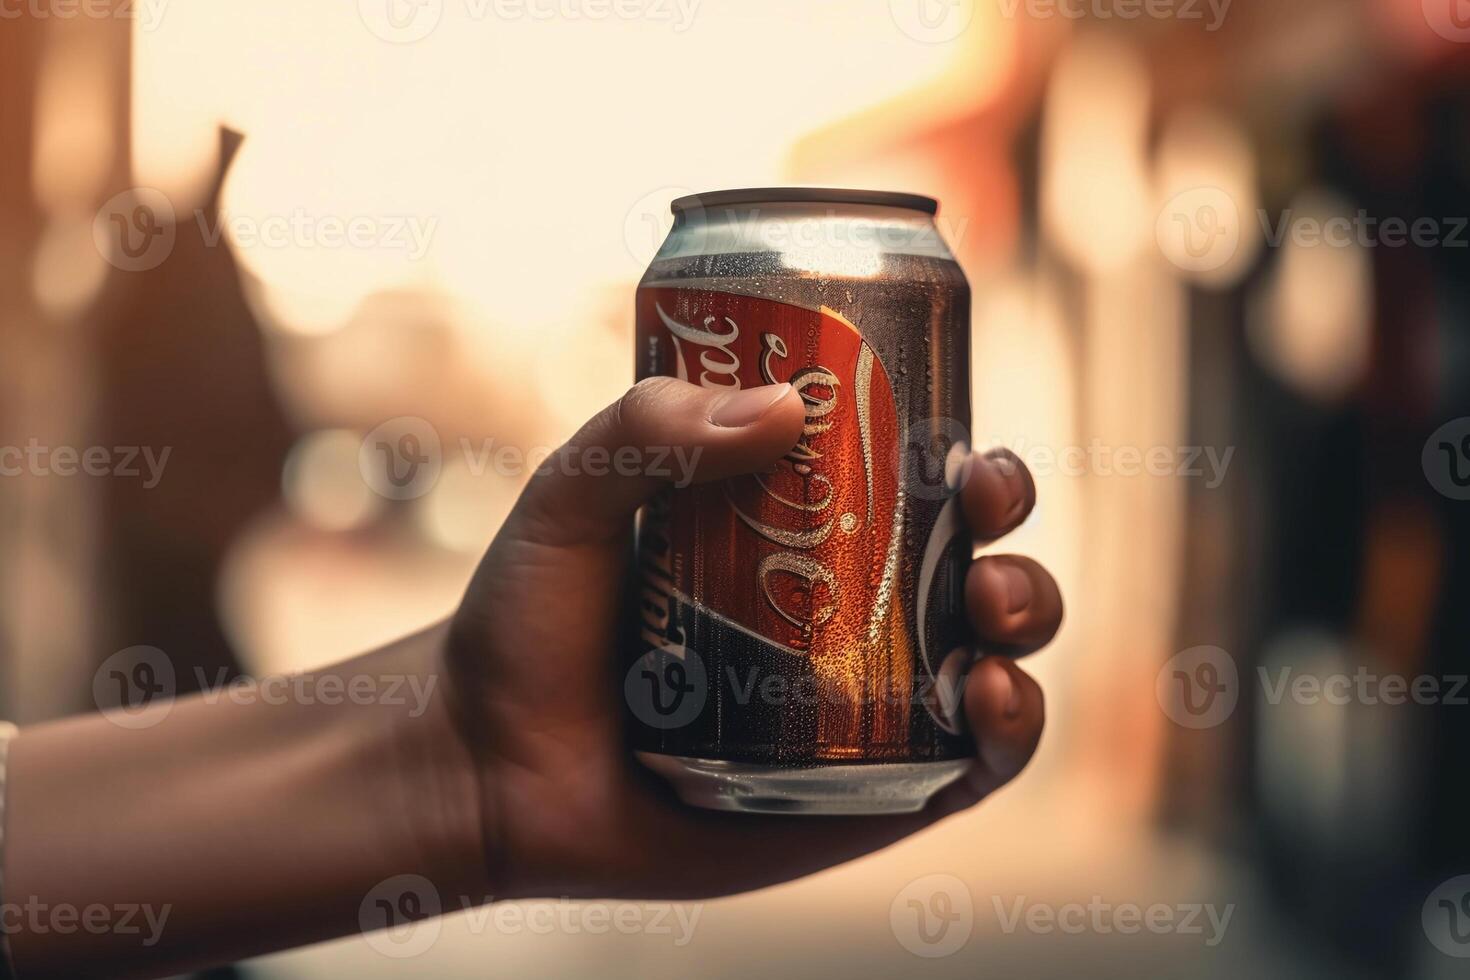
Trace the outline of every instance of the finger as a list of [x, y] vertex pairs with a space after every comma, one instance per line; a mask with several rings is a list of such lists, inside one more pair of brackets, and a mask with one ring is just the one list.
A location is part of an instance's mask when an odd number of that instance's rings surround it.
[[965, 599], [968, 616], [982, 646], [993, 651], [1015, 655], [1031, 652], [1047, 644], [1055, 635], [1063, 619], [1063, 601], [1056, 580], [1032, 559], [1013, 555], [982, 556], [972, 563], [966, 574]]
[[1016, 455], [1007, 449], [999, 448], [973, 457], [968, 475], [961, 492], [962, 509], [968, 525], [977, 540], [988, 541], [1000, 537], [1019, 526], [1033, 510], [1036, 498], [1035, 484], [1028, 470]]
[[1033, 757], [1044, 726], [1045, 716], [1044, 696], [1040, 685], [1014, 662], [1005, 657], [984, 657], [972, 669], [966, 685], [964, 700], [966, 718], [977, 744], [978, 762], [968, 781], [978, 799], [1007, 783], [1021, 772]]
[[938, 795], [931, 806], [936, 816], [943, 816], [972, 806], [1016, 777], [1032, 759], [1046, 722], [1044, 696], [1039, 684], [1009, 658], [993, 656], [979, 660], [968, 675], [964, 696], [964, 705], [967, 722], [977, 744], [977, 759], [964, 778]]
[[806, 414], [802, 400], [789, 383], [738, 390], [706, 388], [662, 376], [642, 381], [591, 420], [539, 469], [523, 493], [510, 519], [517, 531], [540, 542], [562, 545], [607, 541], [626, 530], [635, 511], [663, 484], [687, 485], [765, 469], [789, 452], [799, 439]]

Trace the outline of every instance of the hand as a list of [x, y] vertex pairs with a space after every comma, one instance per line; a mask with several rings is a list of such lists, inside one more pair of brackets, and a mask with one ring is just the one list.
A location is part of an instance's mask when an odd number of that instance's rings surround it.
[[[970, 565], [964, 589], [977, 646], [993, 652], [971, 668], [962, 696], [966, 718], [980, 748], [970, 772], [918, 814], [878, 817], [765, 817], [704, 811], [682, 805], [658, 779], [640, 768], [624, 745], [617, 637], [635, 511], [660, 485], [652, 476], [591, 476], [547, 471], [534, 477], [485, 557], [447, 634], [445, 649], [453, 708], [474, 759], [490, 881], [498, 897], [569, 896], [695, 898], [741, 891], [792, 879], [872, 851], [985, 798], [1020, 772], [1036, 749], [1044, 720], [1043, 691], [1012, 659], [1049, 643], [1062, 619], [1062, 602], [1055, 580], [1032, 560], [1013, 556], [984, 557]], [[580, 459], [588, 448], [673, 447], [699, 453], [695, 479], [702, 482], [767, 468], [796, 444], [804, 419], [803, 401], [789, 386], [770, 386], [729, 394], [659, 377], [642, 382], [580, 429], [570, 445]], [[963, 512], [976, 541], [992, 541], [1017, 527], [1034, 507], [1035, 484], [1015, 456], [998, 451], [975, 458], [962, 495]]]
[[[450, 906], [487, 897], [707, 897], [792, 879], [873, 850], [982, 799], [1020, 772], [1034, 751], [1044, 722], [1041, 690], [1009, 659], [1049, 642], [1061, 619], [1061, 600], [1052, 578], [1025, 558], [987, 557], [969, 567], [965, 594], [977, 645], [1003, 654], [979, 659], [966, 678], [962, 704], [980, 750], [971, 770], [920, 813], [893, 817], [760, 817], [693, 810], [632, 759], [624, 744], [617, 636], [634, 511], [660, 486], [651, 476], [575, 476], [568, 470], [535, 476], [486, 555], [454, 619], [305, 678], [339, 696], [277, 699], [193, 697], [153, 704], [124, 728], [96, 713], [25, 728], [10, 746], [3, 869], [7, 901], [47, 908], [145, 908], [168, 916], [155, 933], [25, 927], [7, 937], [22, 976], [168, 975], [369, 928], [378, 890], [408, 874], [424, 878]], [[725, 394], [661, 378], [641, 384], [582, 429], [568, 447], [585, 463], [587, 450], [668, 446], [694, 462], [696, 479], [713, 480], [769, 467], [796, 443], [806, 410], [789, 384]], [[1033, 483], [1014, 457], [998, 452], [977, 458], [962, 492], [963, 511], [976, 539], [992, 540], [1019, 525], [1034, 504]], [[417, 704], [400, 697], [344, 700], [363, 681], [411, 681], [429, 696]]]

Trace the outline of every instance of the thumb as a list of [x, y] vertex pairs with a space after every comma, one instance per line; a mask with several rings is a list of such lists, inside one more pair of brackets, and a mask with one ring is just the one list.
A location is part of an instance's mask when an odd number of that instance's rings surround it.
[[710, 481], [767, 468], [792, 449], [800, 438], [805, 417], [804, 402], [789, 383], [738, 390], [702, 387], [666, 377], [643, 380], [592, 419], [535, 472], [506, 524], [519, 539], [550, 545], [580, 545], [619, 542], [637, 509], [663, 485]]
[[[476, 570], [452, 622], [445, 651], [458, 688], [453, 709], [476, 747], [494, 743], [484, 706], [493, 692], [506, 701], [523, 692], [537, 691], [537, 727], [571, 741], [582, 737], [587, 753], [617, 751], [614, 689], [600, 682], [606, 658], [617, 635], [618, 618], [630, 608], [623, 590], [634, 512], [661, 487], [723, 478], [770, 467], [797, 444], [806, 418], [803, 400], [788, 383], [745, 390], [707, 389], [661, 376], [638, 384], [588, 422], [537, 469]], [[552, 684], [559, 696], [540, 700]]]

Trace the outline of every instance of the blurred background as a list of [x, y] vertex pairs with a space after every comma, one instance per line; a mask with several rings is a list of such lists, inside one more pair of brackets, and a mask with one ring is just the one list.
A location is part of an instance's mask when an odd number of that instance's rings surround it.
[[[893, 976], [1463, 977], [1470, 950], [1470, 816], [1462, 751], [1470, 731], [1470, 302], [1470, 6], [1459, 0], [370, 0], [334, 4], [26, 1], [0, 19], [0, 446], [108, 450], [106, 475], [12, 467], [0, 482], [0, 715], [24, 723], [99, 706], [98, 664], [140, 643], [166, 651], [182, 692], [235, 675], [318, 667], [447, 614], [526, 476], [485, 462], [499, 447], [553, 447], [632, 381], [632, 289], [669, 225], [668, 201], [694, 189], [804, 183], [917, 191], [942, 200], [939, 223], [973, 284], [975, 439], [1014, 448], [1036, 471], [1041, 507], [1004, 548], [1036, 556], [1056, 573], [1070, 604], [1056, 647], [1031, 665], [1048, 691], [1049, 730], [1026, 777], [976, 810], [871, 858], [788, 886], [700, 906], [693, 935], [523, 927], [452, 915], [411, 959], [356, 937], [219, 971], [244, 977]], [[429, 476], [408, 488], [375, 487], [360, 467], [364, 435], [377, 429], [440, 441]]]

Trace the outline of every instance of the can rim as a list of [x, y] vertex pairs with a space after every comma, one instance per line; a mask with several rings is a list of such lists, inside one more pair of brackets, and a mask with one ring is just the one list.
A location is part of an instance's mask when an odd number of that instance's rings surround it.
[[742, 205], [766, 203], [824, 203], [887, 206], [912, 210], [931, 215], [937, 214], [939, 204], [936, 199], [924, 195], [902, 192], [820, 187], [758, 187], [721, 190], [692, 194], [677, 198], [671, 203], [671, 210], [674, 214], [724, 205]]

